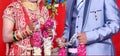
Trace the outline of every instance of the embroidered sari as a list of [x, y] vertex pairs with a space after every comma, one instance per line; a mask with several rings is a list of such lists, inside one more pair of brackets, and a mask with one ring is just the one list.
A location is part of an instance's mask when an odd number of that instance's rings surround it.
[[[40, 5], [38, 9], [39, 10], [36, 10], [34, 11], [27, 8], [25, 8], [25, 11], [28, 13], [25, 13], [23, 8], [20, 3], [22, 2], [19, 1], [14, 1], [16, 2], [12, 2], [9, 6], [8, 5], [4, 12], [3, 17], [3, 19], [8, 19], [12, 21], [13, 23], [14, 21], [14, 31], [17, 30], [24, 30], [27, 25], [26, 17], [27, 18], [25, 15], [27, 14], [31, 20], [37, 19], [38, 20], [39, 18], [40, 24], [40, 25], [44, 25], [45, 21], [49, 18], [49, 14], [47, 9], [43, 4], [41, 0]], [[26, 38], [19, 41], [14, 42], [10, 43], [7, 43], [10, 45], [6, 47], [9, 47], [9, 50], [7, 50], [8, 54], [6, 54], [10, 56], [13, 55], [18, 56], [18, 55], [22, 56], [20, 55], [32, 55], [32, 52], [28, 50], [27, 51], [27, 47], [32, 47], [31, 40], [30, 39], [35, 37], [36, 36], [30, 36], [26, 37]], [[36, 37], [35, 39], [33, 39], [33, 41], [36, 40], [37, 41]], [[43, 26], [40, 26], [40, 30], [41, 28]], [[40, 45], [42, 44], [41, 42]]]

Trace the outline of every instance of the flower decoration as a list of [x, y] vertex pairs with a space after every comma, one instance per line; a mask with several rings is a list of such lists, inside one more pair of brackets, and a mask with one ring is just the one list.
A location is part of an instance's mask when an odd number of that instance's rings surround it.
[[[50, 56], [51, 54], [52, 43], [55, 35], [57, 35], [55, 33], [56, 25], [55, 20], [53, 18], [49, 18], [49, 20], [48, 18], [44, 25], [43, 32], [42, 30], [44, 45], [43, 43], [44, 49], [44, 55], [46, 56]], [[49, 30], [53, 31], [52, 32], [52, 34], [49, 33]]]
[[48, 10], [49, 8], [52, 12], [51, 17], [54, 18], [56, 14], [57, 16], [58, 14], [57, 13], [57, 9], [55, 9], [59, 6], [59, 2], [60, 4], [61, 2], [64, 7], [65, 3], [66, 0], [46, 0], [44, 1]]
[[47, 1], [50, 5], [52, 2], [52, 1], [57, 3], [61, 2], [65, 2], [65, 0], [47, 0]]
[[45, 28], [53, 28], [54, 24], [54, 20], [51, 18], [50, 18], [46, 21], [45, 26]]
[[66, 53], [66, 48], [64, 47], [60, 49], [58, 53], [58, 56], [66, 56], [67, 52]]
[[77, 48], [77, 55], [80, 56], [86, 56], [86, 45], [83, 44], [79, 44]]
[[31, 43], [33, 47], [37, 47], [41, 48], [42, 46], [42, 40], [40, 34], [39, 35], [40, 32], [39, 31], [34, 33], [32, 38]]
[[[49, 37], [48, 30], [50, 29], [54, 29], [54, 32], [56, 27], [55, 20], [51, 18], [50, 18], [45, 22], [43, 30], [43, 35], [45, 38]], [[53, 36], [52, 35], [52, 37], [53, 37]]]

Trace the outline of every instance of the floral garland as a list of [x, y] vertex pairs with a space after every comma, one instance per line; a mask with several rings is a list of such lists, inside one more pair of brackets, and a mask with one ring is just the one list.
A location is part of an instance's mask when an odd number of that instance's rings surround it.
[[52, 12], [51, 17], [54, 18], [56, 14], [57, 16], [58, 14], [57, 13], [57, 9], [56, 9], [59, 5], [59, 3], [62, 3], [62, 6], [64, 6], [66, 2], [66, 0], [44, 0], [45, 3], [48, 10], [52, 10]]
[[[50, 18], [45, 22], [47, 23], [45, 23], [42, 33], [43, 31], [43, 35], [44, 39], [43, 37], [44, 45], [43, 43], [44, 49], [44, 55], [46, 56], [50, 56], [51, 54], [52, 43], [55, 35], [56, 35], [55, 28], [56, 30], [56, 23], [54, 19]], [[52, 31], [52, 35], [49, 35], [48, 32], [49, 29], [53, 30]]]
[[[51, 55], [52, 44], [54, 37], [56, 35], [55, 29], [56, 29], [56, 23], [55, 20], [51, 18], [48, 18], [44, 25], [42, 25], [40, 24], [40, 21], [38, 21], [38, 23], [35, 28], [39, 29], [32, 36], [34, 37], [31, 38], [32, 40], [31, 40], [31, 44], [32, 44], [34, 51], [33, 51], [33, 55], [37, 56], [36, 55], [40, 55], [41, 56], [42, 55], [42, 46], [44, 48], [44, 54], [45, 56], [50, 56]], [[52, 35], [50, 35], [48, 34], [49, 32], [48, 31], [50, 29], [52, 30]], [[41, 26], [41, 28], [40, 27]], [[41, 30], [40, 29], [41, 29]]]
[[[46, 24], [42, 27], [43, 31], [42, 29], [43, 38], [44, 44], [43, 42], [44, 54], [45, 56], [49, 56], [52, 55], [52, 44], [54, 37], [56, 34], [55, 29], [56, 31], [56, 26], [55, 15], [59, 15], [57, 13], [57, 7], [59, 6], [59, 2], [60, 4], [61, 2], [63, 7], [65, 4], [65, 0], [42, 0], [44, 1], [47, 8], [47, 9], [52, 11], [52, 15], [51, 13], [50, 18], [48, 18], [48, 20], [44, 23]], [[61, 48], [63, 49], [60, 49], [58, 55], [60, 56], [64, 54], [64, 56], [65, 56], [65, 53], [67, 52], [62, 52], [66, 49], [65, 48]], [[52, 34], [53, 32], [52, 36], [49, 36], [48, 31], [46, 30], [51, 29], [52, 29]]]

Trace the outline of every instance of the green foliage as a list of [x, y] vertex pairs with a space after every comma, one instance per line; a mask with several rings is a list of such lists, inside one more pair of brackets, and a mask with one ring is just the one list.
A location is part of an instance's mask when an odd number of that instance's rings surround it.
[[[57, 8], [59, 6], [59, 3], [62, 3], [62, 6], [65, 6], [66, 2], [67, 1], [61, 2], [56, 3], [55, 0], [52, 0], [52, 3], [49, 3], [45, 0], [44, 0], [45, 4], [47, 8], [47, 9], [52, 11], [52, 14], [50, 15], [52, 19], [53, 17], [54, 19], [55, 15], [58, 15], [56, 7]], [[56, 6], [57, 4], [58, 6]]]

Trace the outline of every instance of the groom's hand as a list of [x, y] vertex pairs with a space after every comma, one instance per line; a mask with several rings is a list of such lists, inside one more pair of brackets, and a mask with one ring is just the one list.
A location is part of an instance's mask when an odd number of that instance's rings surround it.
[[78, 35], [78, 39], [80, 44], [86, 44], [87, 42], [86, 33], [82, 32], [84, 33], [79, 33]]
[[60, 48], [65, 47], [66, 39], [62, 37], [61, 39], [60, 37], [61, 42], [58, 43], [58, 45]]

